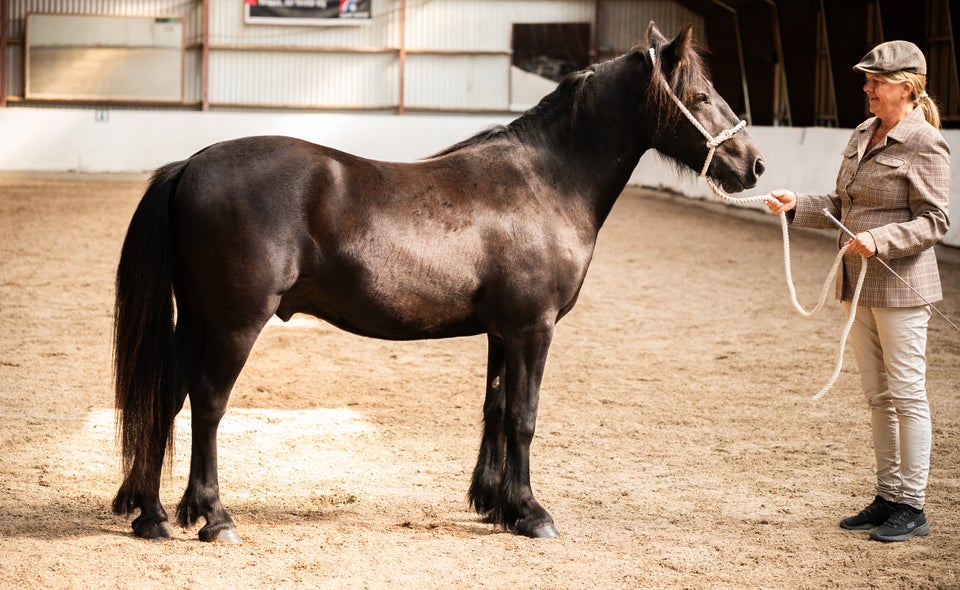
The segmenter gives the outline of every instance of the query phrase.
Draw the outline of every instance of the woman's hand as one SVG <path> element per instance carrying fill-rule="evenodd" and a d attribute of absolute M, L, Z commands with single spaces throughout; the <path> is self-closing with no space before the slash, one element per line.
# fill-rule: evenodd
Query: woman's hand
<path fill-rule="evenodd" d="M 772 213 L 779 214 L 792 210 L 796 207 L 797 198 L 797 194 L 792 191 L 780 189 L 769 192 L 770 196 L 777 201 L 765 200 L 764 202 Z"/>
<path fill-rule="evenodd" d="M 858 255 L 869 258 L 875 255 L 877 250 L 876 244 L 872 235 L 868 232 L 862 232 L 855 235 L 855 239 L 849 240 L 844 244 L 847 246 L 847 253 Z"/>

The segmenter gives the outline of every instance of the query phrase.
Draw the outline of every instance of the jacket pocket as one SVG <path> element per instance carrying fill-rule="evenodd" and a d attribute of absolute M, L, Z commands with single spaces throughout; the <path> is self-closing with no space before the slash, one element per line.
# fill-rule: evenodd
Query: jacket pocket
<path fill-rule="evenodd" d="M 906 206 L 909 184 L 906 180 L 906 174 L 909 167 L 906 160 L 894 155 L 879 153 L 869 161 L 862 164 L 850 192 L 854 194 L 854 199 L 866 206 L 882 206 L 886 208 L 902 205 Z"/>
<path fill-rule="evenodd" d="M 844 191 L 853 179 L 859 166 L 857 145 L 848 146 L 843 152 L 843 159 L 837 175 L 837 186 L 839 191 Z"/>
<path fill-rule="evenodd" d="M 878 164 L 892 168 L 897 168 L 903 165 L 906 161 L 901 158 L 881 153 L 877 155 L 875 159 Z"/>

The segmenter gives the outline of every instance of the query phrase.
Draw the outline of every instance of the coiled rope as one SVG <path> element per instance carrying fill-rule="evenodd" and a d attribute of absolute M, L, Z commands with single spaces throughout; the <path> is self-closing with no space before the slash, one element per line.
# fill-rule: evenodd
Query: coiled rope
<path fill-rule="evenodd" d="M 760 202 L 779 202 L 769 194 L 737 198 L 725 193 L 706 173 L 718 146 L 732 137 L 746 126 L 746 122 L 742 120 L 732 128 L 725 130 L 714 136 L 698 121 L 671 89 L 667 86 L 669 94 L 674 102 L 690 122 L 706 139 L 707 155 L 699 176 L 703 178 L 712 191 L 722 200 L 739 205 Z M 825 281 L 817 303 L 811 311 L 805 310 L 798 300 L 793 280 L 788 225 L 785 212 L 781 212 L 779 216 L 782 230 L 785 272 L 787 285 L 793 307 L 804 317 L 810 317 L 819 311 L 825 302 L 848 247 L 848 245 L 843 246 L 836 257 Z M 835 384 L 842 369 L 846 342 L 856 317 L 857 306 L 866 275 L 868 259 L 861 255 L 861 266 L 848 317 L 841 335 L 838 359 L 833 372 L 827 383 L 811 398 L 815 401 L 821 399 Z M 649 47 L 649 53 L 653 67 L 658 67 L 655 48 Z"/>
<path fill-rule="evenodd" d="M 793 280 L 788 225 L 785 212 L 780 212 L 779 216 L 782 230 L 785 274 L 791 301 L 795 309 L 804 317 L 810 317 L 822 308 L 830 292 L 844 255 L 849 245 L 844 245 L 838 253 L 825 280 L 818 300 L 813 309 L 807 311 L 798 301 Z M 842 369 L 846 342 L 856 317 L 858 302 L 865 279 L 867 269 L 868 259 L 861 255 L 861 266 L 851 304 L 849 314 L 841 334 L 838 357 L 834 370 L 827 383 L 811 398 L 815 401 L 821 399 L 835 384 Z M 712 191 L 722 200 L 737 204 L 745 204 L 755 202 L 779 202 L 768 194 L 739 198 L 732 197 L 717 187 L 709 178 L 705 177 Z"/>

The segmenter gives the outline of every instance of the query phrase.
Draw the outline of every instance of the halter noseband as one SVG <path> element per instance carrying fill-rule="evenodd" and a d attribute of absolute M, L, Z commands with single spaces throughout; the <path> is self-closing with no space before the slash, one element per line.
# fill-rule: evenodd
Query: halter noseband
<path fill-rule="evenodd" d="M 714 192 L 719 194 L 718 189 L 713 182 L 706 174 L 717 147 L 746 126 L 746 121 L 740 120 L 738 124 L 731 128 L 725 130 L 714 136 L 698 121 L 667 84 L 665 84 L 671 98 L 690 122 L 694 125 L 707 140 L 706 145 L 708 152 L 700 174 L 712 188 Z M 649 54 L 651 58 L 652 66 L 656 68 L 657 58 L 655 47 L 649 47 Z"/>

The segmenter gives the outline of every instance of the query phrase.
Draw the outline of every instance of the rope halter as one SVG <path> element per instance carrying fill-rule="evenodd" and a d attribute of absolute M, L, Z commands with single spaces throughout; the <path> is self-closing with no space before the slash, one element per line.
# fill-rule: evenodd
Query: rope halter
<path fill-rule="evenodd" d="M 714 136 L 700 123 L 668 85 L 667 90 L 671 98 L 681 111 L 695 128 L 706 138 L 706 145 L 708 152 L 703 166 L 699 176 L 704 178 L 710 187 L 715 193 L 720 194 L 720 190 L 706 174 L 718 146 L 732 137 L 746 126 L 746 120 L 740 120 L 734 127 L 725 130 Z M 649 49 L 652 65 L 656 68 L 657 58 L 656 49 L 652 45 Z"/>

